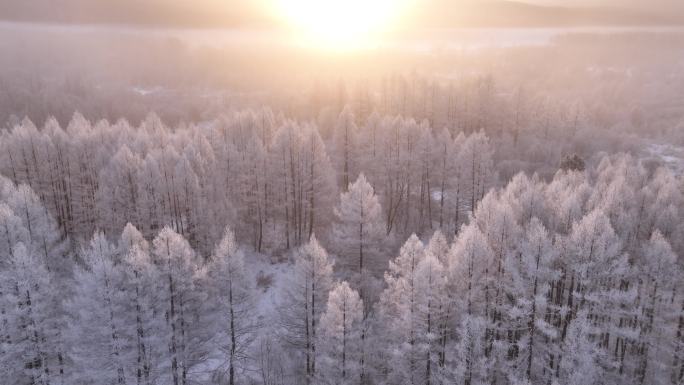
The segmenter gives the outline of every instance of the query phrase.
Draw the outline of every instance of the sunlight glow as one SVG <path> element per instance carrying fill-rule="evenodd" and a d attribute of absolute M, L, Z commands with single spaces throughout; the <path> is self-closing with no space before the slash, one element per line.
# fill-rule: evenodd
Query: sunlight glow
<path fill-rule="evenodd" d="M 308 44 L 331 50 L 341 50 L 357 48 L 366 46 L 389 27 L 391 23 L 401 10 L 406 0 L 278 0 L 281 14 L 298 35 L 298 38 Z"/>

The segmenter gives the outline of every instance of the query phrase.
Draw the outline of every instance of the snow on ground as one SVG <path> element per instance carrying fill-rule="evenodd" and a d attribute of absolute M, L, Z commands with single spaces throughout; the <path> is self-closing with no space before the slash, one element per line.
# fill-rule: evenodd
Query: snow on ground
<path fill-rule="evenodd" d="M 250 272 L 256 284 L 256 309 L 261 319 L 271 326 L 268 321 L 272 319 L 277 308 L 278 295 L 281 293 L 286 283 L 287 274 L 291 272 L 291 266 L 288 262 L 282 263 L 272 263 L 271 258 L 267 256 L 251 252 L 246 252 L 244 258 L 246 267 Z"/>
<path fill-rule="evenodd" d="M 145 96 L 163 91 L 163 87 L 150 87 L 136 86 L 132 88 L 132 90 L 140 95 Z"/>
<path fill-rule="evenodd" d="M 274 331 L 278 308 L 278 297 L 286 284 L 287 276 L 292 270 L 292 266 L 287 262 L 273 263 L 271 257 L 250 251 L 242 250 L 244 254 L 245 269 L 252 278 L 256 288 L 255 295 L 255 311 L 258 315 L 258 319 L 260 323 L 261 335 L 267 335 L 264 331 L 270 329 Z M 217 345 L 204 361 L 193 367 L 192 372 L 197 380 L 203 383 L 211 383 L 212 377 L 216 370 L 226 366 L 225 357 Z"/>
<path fill-rule="evenodd" d="M 442 191 L 440 190 L 434 190 L 436 191 L 432 191 L 431 196 L 433 201 L 441 201 L 442 195 Z M 446 192 L 444 195 L 446 199 Z"/>

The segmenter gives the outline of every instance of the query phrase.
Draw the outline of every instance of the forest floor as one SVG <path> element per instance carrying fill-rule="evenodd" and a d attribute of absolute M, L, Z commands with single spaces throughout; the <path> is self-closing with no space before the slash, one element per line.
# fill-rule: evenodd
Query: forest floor
<path fill-rule="evenodd" d="M 290 262 L 274 262 L 271 257 L 251 251 L 243 250 L 245 267 L 255 285 L 254 306 L 260 336 L 272 336 L 277 332 L 278 308 L 279 297 L 287 283 L 288 274 L 292 272 L 292 268 Z M 201 383 L 209 383 L 215 380 L 211 376 L 221 372 L 221 368 L 227 369 L 225 354 L 219 345 L 213 347 L 211 351 L 201 364 L 194 366 L 193 372 Z M 251 370 L 246 375 L 257 381 L 258 372 Z M 248 362 L 247 367 L 253 367 L 256 362 Z M 227 335 L 225 339 L 221 337 L 217 340 L 227 341 Z"/>

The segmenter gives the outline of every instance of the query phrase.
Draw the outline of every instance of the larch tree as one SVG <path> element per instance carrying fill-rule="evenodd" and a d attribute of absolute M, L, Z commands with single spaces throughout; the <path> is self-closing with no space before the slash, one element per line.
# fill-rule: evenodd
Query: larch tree
<path fill-rule="evenodd" d="M 419 329 L 421 325 L 419 310 L 417 267 L 425 257 L 425 249 L 419 238 L 414 233 L 402 247 L 397 258 L 389 262 L 389 269 L 385 274 L 386 289 L 382 293 L 378 302 L 377 321 L 382 325 L 378 328 L 384 332 L 385 349 L 391 353 L 388 365 L 388 382 L 400 384 L 410 384 L 420 380 L 418 364 L 421 360 L 422 355 L 418 343 Z"/>
<path fill-rule="evenodd" d="M 406 119 L 400 127 L 398 142 L 397 144 L 399 153 L 398 164 L 401 179 L 405 187 L 403 191 L 403 198 L 400 208 L 397 226 L 395 228 L 395 232 L 402 235 L 409 234 L 414 227 L 419 215 L 420 182 L 421 166 L 419 159 L 419 143 L 421 131 L 421 127 L 414 119 Z"/>
<path fill-rule="evenodd" d="M 508 314 L 506 307 L 507 297 L 512 291 L 512 283 L 507 266 L 510 260 L 516 258 L 516 244 L 522 233 L 521 225 L 517 222 L 515 211 L 510 203 L 504 199 L 500 199 L 500 191 L 490 191 L 481 201 L 474 213 L 473 224 L 479 226 L 493 252 L 493 259 L 488 262 L 482 261 L 484 272 L 484 304 L 485 312 L 491 323 L 488 333 L 488 344 L 487 351 L 488 357 L 505 355 L 507 359 L 517 357 L 517 341 L 519 336 L 514 329 L 516 314 Z M 503 359 L 496 359 L 493 368 L 499 378 L 505 377 L 509 369 Z"/>
<path fill-rule="evenodd" d="M 300 148 L 301 134 L 293 121 L 277 129 L 270 144 L 271 150 L 268 154 L 268 177 L 272 179 L 273 186 L 278 186 L 272 190 L 271 201 L 276 202 L 271 211 L 276 232 L 278 247 L 290 248 L 298 245 L 297 239 L 301 228 L 299 213 L 300 184 L 301 180 Z"/>
<path fill-rule="evenodd" d="M 186 385 L 191 380 L 187 377 L 193 365 L 197 363 L 195 353 L 201 352 L 206 346 L 199 341 L 194 341 L 200 317 L 197 313 L 197 308 L 200 304 L 201 299 L 197 298 L 195 287 L 197 265 L 195 253 L 184 238 L 169 227 L 165 227 L 153 241 L 152 255 L 154 264 L 158 267 L 160 278 L 157 289 L 160 294 L 160 302 L 165 303 L 164 311 L 166 322 L 163 332 L 168 344 L 167 366 L 168 372 L 163 378 L 174 385 Z"/>
<path fill-rule="evenodd" d="M 584 208 L 591 192 L 591 188 L 584 174 L 579 172 L 570 172 L 558 171 L 551 182 L 545 186 L 545 190 L 544 205 L 549 216 L 549 229 L 562 234 L 566 234 L 571 230 L 573 223 L 579 220 L 584 214 Z"/>
<path fill-rule="evenodd" d="M 2 261 L 0 264 L 3 268 L 8 268 L 12 250 L 15 245 L 20 242 L 25 244 L 29 242 L 29 237 L 28 232 L 24 226 L 20 217 L 16 215 L 13 211 L 5 202 L 0 203 L 0 256 L 2 256 Z"/>
<path fill-rule="evenodd" d="M 320 244 L 313 234 L 309 242 L 297 250 L 294 255 L 294 270 L 279 305 L 280 320 L 282 328 L 282 336 L 287 344 L 299 355 L 305 364 L 302 373 L 307 383 L 313 381 L 316 375 L 317 367 L 317 358 L 320 354 L 319 344 L 318 325 L 328 299 L 328 293 L 332 284 L 333 262 L 326 251 Z"/>
<path fill-rule="evenodd" d="M 200 189 L 198 176 L 185 154 L 181 154 L 173 170 L 172 183 L 174 195 L 177 219 L 176 223 L 180 225 L 178 228 L 181 234 L 186 238 L 193 249 L 199 250 L 202 245 L 201 238 L 205 235 L 200 233 L 201 228 L 200 222 L 204 219 L 200 217 L 201 212 Z"/>
<path fill-rule="evenodd" d="M 453 309 L 453 323 L 458 326 L 455 331 L 457 343 L 446 359 L 446 365 L 452 367 L 448 371 L 452 377 L 461 378 L 464 384 L 474 384 L 487 379 L 491 361 L 486 357 L 489 341 L 490 320 L 485 318 L 489 310 L 486 305 L 489 300 L 487 286 L 491 284 L 491 276 L 488 272 L 488 266 L 491 266 L 495 254 L 487 241 L 485 236 L 476 225 L 472 224 L 463 227 L 452 244 L 447 265 L 447 290 L 460 294 L 451 300 L 449 304 Z"/>
<path fill-rule="evenodd" d="M 58 293 L 69 293 L 73 269 L 73 259 L 66 254 L 66 245 L 58 225 L 33 189 L 27 185 L 16 185 L 0 175 L 0 207 L 4 208 L 2 216 L 5 244 L 15 243 L 4 250 L 9 256 L 3 261 L 8 262 L 12 260 L 12 250 L 20 242 L 26 254 L 22 263 L 29 261 L 36 263 L 35 275 L 25 274 L 25 278 L 45 281 L 36 287 L 34 295 L 41 296 L 40 302 L 36 302 L 36 311 L 41 311 L 50 316 L 50 324 L 44 327 L 49 330 L 50 336 L 44 337 L 46 356 L 55 360 L 52 364 L 53 375 L 58 374 L 62 379 L 66 370 L 65 343 L 62 333 L 65 328 L 66 313 L 64 307 L 64 302 L 54 295 Z M 8 272 L 24 275 L 26 272 L 14 270 L 10 263 Z M 3 293 L 12 294 L 13 289 L 2 289 Z M 9 304 L 5 311 L 12 310 Z M 28 268 L 28 265 L 19 265 L 23 268 Z M 7 280 L 9 286 L 13 280 Z M 20 309 L 25 307 L 19 303 Z M 16 265 L 14 269 L 20 269 Z"/>
<path fill-rule="evenodd" d="M 463 228 L 451 246 L 448 264 L 449 274 L 449 284 L 452 290 L 463 294 L 461 298 L 455 299 L 456 312 L 470 316 L 482 316 L 486 313 L 485 304 L 486 293 L 485 288 L 490 278 L 486 271 L 488 266 L 494 258 L 494 252 L 487 242 L 485 237 L 477 226 L 473 225 L 463 226 Z"/>
<path fill-rule="evenodd" d="M 102 210 L 100 217 L 108 219 L 101 223 L 102 228 L 110 235 L 116 234 L 129 222 L 139 226 L 140 221 L 138 212 L 140 203 L 138 181 L 142 160 L 124 144 L 111 159 L 107 166 L 100 172 L 99 181 L 100 188 L 97 195 L 98 205 Z"/>
<path fill-rule="evenodd" d="M 337 283 L 330 293 L 325 312 L 322 314 L 319 327 L 320 343 L 322 349 L 317 377 L 322 384 L 358 384 L 362 382 L 361 359 L 361 342 L 363 314 L 363 301 L 357 292 L 351 288 L 347 282 Z"/>
<path fill-rule="evenodd" d="M 210 281 L 214 290 L 210 297 L 215 304 L 217 311 L 214 328 L 219 331 L 220 340 L 219 345 L 225 358 L 224 363 L 217 371 L 215 376 L 218 381 L 233 385 L 243 381 L 250 356 L 250 347 L 255 338 L 258 325 L 255 310 L 253 283 L 246 269 L 242 252 L 238 249 L 233 231 L 227 227 L 224 232 L 223 238 L 216 247 L 211 260 L 207 268 Z"/>
<path fill-rule="evenodd" d="M 335 152 L 334 159 L 337 169 L 341 170 L 339 184 L 346 192 L 359 171 L 357 163 L 358 151 L 358 130 L 351 107 L 347 106 L 340 114 L 335 125 L 334 134 L 334 146 Z"/>
<path fill-rule="evenodd" d="M 454 146 L 451 134 L 446 126 L 436 136 L 436 147 L 438 150 L 435 155 L 435 165 L 436 169 L 434 173 L 436 178 L 435 189 L 438 192 L 433 199 L 436 200 L 437 207 L 437 218 L 439 229 L 446 232 L 446 227 L 449 222 L 448 215 L 448 208 L 447 204 L 449 195 L 455 193 L 449 193 L 458 182 L 455 173 L 454 162 L 449 159 L 453 156 Z"/>
<path fill-rule="evenodd" d="M 223 228 L 231 219 L 225 209 L 231 205 L 223 203 L 230 195 L 223 192 L 218 184 L 213 183 L 212 178 L 219 173 L 216 170 L 216 158 L 212 148 L 205 136 L 201 134 L 199 129 L 193 128 L 191 131 L 193 136 L 184 148 L 183 155 L 187 162 L 187 167 L 193 170 L 196 176 L 196 185 L 190 179 L 188 187 L 194 187 L 194 195 L 192 190 L 188 188 L 189 201 L 193 203 L 195 241 L 197 251 L 205 255 L 209 253 L 214 244 L 221 239 Z M 208 202 L 216 202 L 216 208 L 212 207 Z"/>
<path fill-rule="evenodd" d="M 415 193 L 416 198 L 414 227 L 410 230 L 422 233 L 423 229 L 427 229 L 431 230 L 433 228 L 432 217 L 432 190 L 434 183 L 435 172 L 433 147 L 435 146 L 435 139 L 432 134 L 432 129 L 428 125 L 426 121 L 417 128 L 417 137 L 415 154 L 415 171 L 419 179 L 417 182 L 418 186 Z"/>
<path fill-rule="evenodd" d="M 369 164 L 365 167 L 369 172 L 368 176 L 372 178 L 373 183 L 378 187 L 378 195 L 382 199 L 383 213 L 387 234 L 391 233 L 397 227 L 404 204 L 407 187 L 406 183 L 405 172 L 402 161 L 404 154 L 401 144 L 401 135 L 405 121 L 399 117 L 386 117 L 381 121 L 379 139 L 381 144 L 376 155 L 380 164 Z"/>
<path fill-rule="evenodd" d="M 70 196 L 73 200 L 72 209 L 74 224 L 75 237 L 80 238 L 82 234 L 94 234 L 98 223 L 96 195 L 99 188 L 98 177 L 98 172 L 105 162 L 107 154 L 101 154 L 97 144 L 98 139 L 92 126 L 85 118 L 81 119 L 75 114 L 65 131 L 60 135 L 63 139 L 62 147 L 67 149 L 70 157 L 70 168 L 67 172 L 71 189 Z"/>
<path fill-rule="evenodd" d="M 602 380 L 601 371 L 598 363 L 601 353 L 596 344 L 592 340 L 593 329 L 592 322 L 588 320 L 586 312 L 581 312 L 570 323 L 567 330 L 567 335 L 564 340 L 561 348 L 562 352 L 556 376 L 559 383 L 571 385 L 588 385 L 601 384 Z"/>
<path fill-rule="evenodd" d="M 245 149 L 241 152 L 236 160 L 237 165 L 234 176 L 235 180 L 234 186 L 235 202 L 238 209 L 237 215 L 242 224 L 238 233 L 242 237 L 250 239 L 257 253 L 262 250 L 267 232 L 267 203 L 274 198 L 267 199 L 269 190 L 266 181 L 268 177 L 264 172 L 263 162 L 267 162 L 267 155 L 263 144 L 256 136 L 252 136 L 247 143 Z"/>
<path fill-rule="evenodd" d="M 60 314 L 56 312 L 58 300 L 56 288 L 52 284 L 51 277 L 41 257 L 33 254 L 22 242 L 17 242 L 10 251 L 9 265 L 0 270 L 0 278 L 3 294 L 0 300 L 0 307 L 3 311 L 3 343 L 1 348 L 0 363 L 5 380 L 9 383 L 46 385 L 60 381 L 65 382 L 65 363 Z"/>
<path fill-rule="evenodd" d="M 451 351 L 447 359 L 448 364 L 444 373 L 445 378 L 456 383 L 461 383 L 465 385 L 483 384 L 490 383 L 491 360 L 488 359 L 485 352 L 487 343 L 486 340 L 487 320 L 480 316 L 464 315 L 457 324 L 458 339 L 455 345 L 451 347 Z"/>
<path fill-rule="evenodd" d="M 670 384 L 672 372 L 678 370 L 676 363 L 672 360 L 681 344 L 676 337 L 675 321 L 680 313 L 678 306 L 677 280 L 681 278 L 681 270 L 676 263 L 677 257 L 670 245 L 661 233 L 657 230 L 653 232 L 650 241 L 643 245 L 643 279 L 638 290 L 641 304 L 642 325 L 641 329 L 639 353 L 639 361 L 636 365 L 635 372 L 641 384 Z"/>
<path fill-rule="evenodd" d="M 141 217 L 147 219 L 140 225 L 140 230 L 146 237 L 150 239 L 160 230 L 162 225 L 167 222 L 164 218 L 164 214 L 166 210 L 166 201 L 163 196 L 161 185 L 162 177 L 160 166 L 156 156 L 152 154 L 147 154 L 142 162 L 138 190 L 139 188 L 140 211 Z"/>
<path fill-rule="evenodd" d="M 366 120 L 364 127 L 359 133 L 359 147 L 363 161 L 365 173 L 375 175 L 370 169 L 377 169 L 380 163 L 381 147 L 381 141 L 380 141 L 382 132 L 383 118 L 375 109 Z"/>
<path fill-rule="evenodd" d="M 416 268 L 416 292 L 418 300 L 417 307 L 419 326 L 416 340 L 421 356 L 420 364 L 418 365 L 419 381 L 427 385 L 440 383 L 441 379 L 443 366 L 442 362 L 441 329 L 445 316 L 446 290 L 446 277 L 444 273 L 444 267 L 436 256 L 428 252 Z"/>
<path fill-rule="evenodd" d="M 570 277 L 570 287 L 568 291 L 566 306 L 570 309 L 561 329 L 561 341 L 565 340 L 571 319 L 580 314 L 585 314 L 592 327 L 588 332 L 593 341 L 597 341 L 599 347 L 606 350 L 613 349 L 631 334 L 627 324 L 618 322 L 621 318 L 634 317 L 633 306 L 636 296 L 635 290 L 624 283 L 632 274 L 626 255 L 622 251 L 622 243 L 612 227 L 608 218 L 599 210 L 593 210 L 580 221 L 575 223 L 568 240 L 568 246 L 571 258 L 567 262 L 572 263 L 567 267 Z"/>
<path fill-rule="evenodd" d="M 358 284 L 362 298 L 368 302 L 368 278 L 383 269 L 386 262 L 381 259 L 380 251 L 384 238 L 384 225 L 381 215 L 381 207 L 377 197 L 374 193 L 373 187 L 367 181 L 362 173 L 355 182 L 349 185 L 348 192 L 341 194 L 339 206 L 334 210 L 337 220 L 333 229 L 334 237 L 338 253 L 343 259 L 341 264 L 354 273 L 354 281 Z"/>
<path fill-rule="evenodd" d="M 440 367 L 443 368 L 445 364 L 447 347 L 451 334 L 451 327 L 450 323 L 453 317 L 453 301 L 446 295 L 441 295 L 437 310 L 440 316 L 438 321 L 437 328 L 439 351 L 439 358 L 438 362 Z M 441 266 L 441 280 L 443 281 L 442 294 L 445 292 L 449 279 L 448 268 L 449 260 L 450 246 L 445 235 L 439 229 L 434 232 L 426 248 L 426 253 L 435 257 L 439 262 Z"/>
<path fill-rule="evenodd" d="M 135 346 L 135 369 L 131 376 L 135 376 L 136 384 L 151 385 L 159 375 L 161 356 L 158 342 L 159 336 L 158 330 L 163 326 L 162 310 L 155 284 L 161 279 L 149 253 L 149 244 L 135 227 L 129 223 L 123 230 L 118 245 L 117 253 L 120 260 L 123 277 L 123 284 L 125 299 L 129 316 L 127 327 L 135 332 L 129 331 L 130 339 L 129 346 Z"/>
<path fill-rule="evenodd" d="M 534 383 L 542 381 L 548 381 L 551 371 L 546 366 L 546 357 L 559 352 L 553 351 L 554 345 L 550 342 L 557 338 L 557 331 L 549 321 L 548 315 L 550 311 L 547 304 L 550 290 L 550 283 L 559 277 L 560 273 L 556 268 L 558 264 L 556 258 L 558 253 L 547 230 L 537 218 L 533 217 L 526 230 L 520 245 L 519 256 L 509 259 L 507 269 L 511 277 L 510 294 L 516 297 L 514 301 L 505 305 L 507 315 L 520 330 L 524 330 L 524 335 L 514 335 L 520 346 L 516 351 L 516 377 Z"/>
<path fill-rule="evenodd" d="M 466 198 L 467 206 L 470 211 L 474 211 L 478 202 L 482 199 L 491 186 L 493 178 L 493 151 L 489 139 L 483 131 L 479 131 L 468 136 L 459 149 L 457 161 L 461 171 L 460 176 L 463 178 L 465 191 L 462 192 Z"/>
<path fill-rule="evenodd" d="M 325 145 L 316 126 L 309 125 L 304 127 L 303 151 L 304 185 L 304 194 L 302 198 L 305 202 L 305 217 L 307 221 L 305 226 L 308 230 L 306 236 L 310 238 L 315 233 L 324 234 L 330 227 L 335 194 L 337 190 L 335 179 L 335 173 L 332 167 L 331 162 L 327 154 Z"/>
<path fill-rule="evenodd" d="M 453 231 L 455 235 L 460 231 L 462 224 L 467 223 L 468 214 L 469 210 L 467 208 L 466 178 L 465 167 L 461 161 L 460 154 L 466 140 L 466 136 L 461 132 L 455 136 L 451 145 L 451 154 L 449 162 L 451 165 L 452 172 L 449 178 L 451 185 L 445 185 L 447 200 L 442 203 L 447 205 L 447 208 L 450 213 L 449 217 L 453 224 Z"/>
<path fill-rule="evenodd" d="M 117 246 L 117 252 L 119 259 L 123 259 L 125 255 L 131 251 L 136 246 L 143 252 L 149 252 L 149 244 L 142 234 L 134 225 L 129 222 L 124 227 L 119 238 Z"/>
<path fill-rule="evenodd" d="M 15 215 L 21 219 L 22 225 L 28 233 L 28 241 L 25 245 L 31 254 L 41 258 L 47 269 L 61 279 L 69 277 L 71 273 L 72 261 L 65 257 L 66 246 L 57 224 L 41 201 L 38 195 L 27 185 L 21 185 L 17 186 L 5 178 L 0 176 L 0 202 L 4 202 Z"/>
<path fill-rule="evenodd" d="M 108 383 L 124 385 L 132 373 L 133 362 L 128 345 L 131 337 L 125 333 L 134 329 L 127 330 L 125 318 L 128 314 L 125 307 L 122 270 L 114 266 L 113 259 L 115 249 L 106 239 L 103 233 L 96 233 L 88 246 L 84 251 L 82 258 L 85 262 L 85 267 L 76 271 L 76 280 L 77 284 L 74 296 L 68 305 L 73 318 L 68 337 L 71 349 L 70 354 L 76 368 L 73 372 L 73 381 L 79 383 L 97 382 L 103 380 Z"/>

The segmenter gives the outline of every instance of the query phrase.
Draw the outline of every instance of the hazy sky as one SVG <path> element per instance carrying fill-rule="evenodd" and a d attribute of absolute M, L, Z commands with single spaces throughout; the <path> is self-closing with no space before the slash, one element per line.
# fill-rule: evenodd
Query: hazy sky
<path fill-rule="evenodd" d="M 272 25 L 277 18 L 264 5 L 271 1 L 284 0 L 0 0 L 0 20 L 37 22 L 110 23 L 198 27 L 258 26 Z M 420 26 L 480 25 L 497 25 L 501 24 L 522 25 L 590 23 L 596 24 L 607 23 L 682 23 L 684 19 L 684 0 L 529 0 L 514 2 L 506 2 L 502 0 L 414 0 L 417 4 L 412 15 Z M 569 10 L 578 7 L 611 7 L 626 8 L 620 11 Z M 553 10 L 530 7 L 524 4 L 532 4 L 559 7 Z"/>
<path fill-rule="evenodd" d="M 684 9 L 684 1 L 680 0 L 573 0 L 569 1 L 557 0 L 530 0 L 526 2 L 538 4 L 560 6 L 599 6 L 622 7 L 626 7 L 638 9 L 657 9 L 662 11 L 671 10 L 678 10 L 680 11 Z"/>

